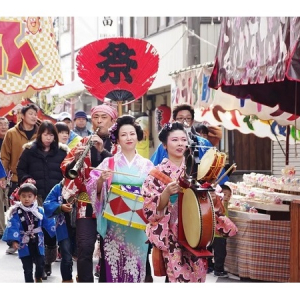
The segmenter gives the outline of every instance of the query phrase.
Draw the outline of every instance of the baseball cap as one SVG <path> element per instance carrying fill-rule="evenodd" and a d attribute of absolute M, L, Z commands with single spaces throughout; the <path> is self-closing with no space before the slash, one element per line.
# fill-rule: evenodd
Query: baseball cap
<path fill-rule="evenodd" d="M 60 113 L 60 114 L 58 118 L 58 121 L 62 121 L 66 119 L 69 119 L 71 121 L 72 119 L 71 114 L 67 112 L 64 112 Z"/>

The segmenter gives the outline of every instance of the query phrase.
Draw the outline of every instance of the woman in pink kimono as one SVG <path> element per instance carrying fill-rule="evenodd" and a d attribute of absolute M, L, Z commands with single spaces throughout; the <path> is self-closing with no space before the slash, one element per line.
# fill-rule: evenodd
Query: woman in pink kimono
<path fill-rule="evenodd" d="M 188 142 L 188 138 L 183 126 L 180 122 L 165 124 L 158 136 L 164 147 L 167 150 L 169 158 L 165 158 L 156 168 L 163 173 L 171 178 L 171 182 L 167 184 L 153 176 L 149 173 L 142 187 L 142 194 L 144 198 L 143 210 L 145 216 L 149 222 L 146 229 L 146 233 L 150 242 L 162 251 L 167 275 L 170 282 L 205 282 L 207 265 L 206 259 L 202 258 L 196 257 L 180 245 L 177 240 L 178 234 L 178 193 L 181 188 L 178 183 L 179 177 L 185 166 L 185 159 L 184 155 Z"/>
<path fill-rule="evenodd" d="M 118 145 L 119 149 L 117 153 L 111 158 L 107 158 L 94 170 L 90 171 L 90 179 L 87 185 L 87 190 L 97 215 L 97 229 L 104 240 L 104 252 L 106 279 L 107 282 L 144 282 L 146 273 L 146 261 L 148 250 L 147 237 L 145 233 L 145 219 L 143 216 L 141 201 L 139 212 L 137 207 L 134 208 L 134 212 L 135 220 L 139 220 L 144 227 L 140 228 L 124 225 L 123 221 L 129 221 L 133 215 L 129 209 L 129 202 L 126 203 L 124 198 L 117 196 L 108 202 L 108 192 L 110 186 L 132 194 L 136 193 L 140 195 L 140 200 L 143 200 L 140 194 L 142 185 L 150 170 L 154 167 L 152 162 L 138 154 L 136 150 L 137 142 L 143 140 L 143 130 L 135 121 L 134 117 L 127 115 L 123 115 L 117 119 L 115 125 L 110 128 L 110 138 L 113 143 Z M 97 194 L 101 193 L 99 199 Z M 105 217 L 102 216 L 103 212 Z"/>

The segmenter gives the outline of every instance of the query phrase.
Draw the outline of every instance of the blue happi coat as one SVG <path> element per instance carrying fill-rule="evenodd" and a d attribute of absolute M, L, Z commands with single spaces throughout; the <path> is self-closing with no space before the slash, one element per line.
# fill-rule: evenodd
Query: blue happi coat
<path fill-rule="evenodd" d="M 9 209 L 8 214 L 8 218 L 7 225 L 3 234 L 2 241 L 8 242 L 17 241 L 19 244 L 18 254 L 20 258 L 30 255 L 28 244 L 26 241 L 23 224 L 23 220 L 22 209 L 18 205 L 14 205 Z M 37 231 L 36 235 L 38 239 L 38 247 L 40 255 L 45 255 L 44 235 L 42 229 L 43 227 L 47 231 L 51 238 L 55 236 L 55 224 L 54 219 L 50 219 L 46 218 L 43 207 L 37 207 L 38 210 L 43 216 L 42 220 L 35 217 L 34 219 L 35 223 L 34 229 Z"/>
<path fill-rule="evenodd" d="M 51 218 L 55 217 L 56 229 L 56 237 L 58 242 L 65 239 L 69 237 L 66 221 L 65 216 L 63 212 L 59 210 L 60 207 L 63 203 L 63 198 L 61 194 L 62 190 L 62 186 L 61 183 L 59 183 L 55 185 L 47 196 L 43 204 L 43 205 L 45 212 L 46 217 Z"/>

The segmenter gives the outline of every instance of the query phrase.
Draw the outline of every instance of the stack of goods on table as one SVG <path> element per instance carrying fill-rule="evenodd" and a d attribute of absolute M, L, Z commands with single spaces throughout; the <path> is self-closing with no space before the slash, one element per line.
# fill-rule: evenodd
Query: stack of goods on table
<path fill-rule="evenodd" d="M 229 181 L 225 183 L 232 188 L 232 197 L 228 207 L 229 211 L 229 215 L 235 214 L 243 215 L 244 218 L 253 219 L 270 219 L 269 214 L 263 214 L 266 216 L 252 215 L 258 213 L 258 210 L 277 212 L 289 212 L 289 203 L 293 200 L 300 200 L 300 178 L 295 177 L 295 169 L 291 166 L 286 166 L 282 171 L 282 176 L 278 177 L 256 173 L 244 174 L 242 182 L 233 183 Z"/>

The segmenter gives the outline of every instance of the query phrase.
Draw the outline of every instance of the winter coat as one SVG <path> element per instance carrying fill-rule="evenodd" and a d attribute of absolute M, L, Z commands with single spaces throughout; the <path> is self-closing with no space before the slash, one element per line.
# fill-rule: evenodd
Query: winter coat
<path fill-rule="evenodd" d="M 68 146 L 60 143 L 58 148 L 50 149 L 49 152 L 44 152 L 37 148 L 36 140 L 32 142 L 28 143 L 23 146 L 24 150 L 21 155 L 17 167 L 17 171 L 18 177 L 20 182 L 24 176 L 28 176 L 32 178 L 36 181 L 36 186 L 38 190 L 38 196 L 44 201 L 48 194 L 54 186 L 62 180 L 63 176 L 60 165 L 66 156 L 69 150 Z"/>
<path fill-rule="evenodd" d="M 87 127 L 82 128 L 84 129 L 81 128 L 75 127 L 73 131 L 77 134 L 82 137 L 90 136 L 92 133 L 92 131 L 88 130 Z"/>
<path fill-rule="evenodd" d="M 6 242 L 17 241 L 19 244 L 19 248 L 18 253 L 20 258 L 30 255 L 28 244 L 24 240 L 24 231 L 26 231 L 23 225 L 22 218 L 25 218 L 22 214 L 22 209 L 15 206 L 11 206 L 7 213 L 8 217 L 7 225 L 3 234 L 2 240 Z M 35 224 L 34 228 L 40 228 L 40 231 L 35 234 L 37 238 L 37 242 L 40 255 L 45 255 L 44 235 L 41 227 L 45 229 L 51 237 L 55 237 L 55 222 L 53 218 L 51 219 L 46 218 L 43 207 L 38 207 L 38 211 L 44 216 L 42 220 L 35 218 Z"/>
<path fill-rule="evenodd" d="M 11 170 L 13 175 L 11 181 L 16 182 L 21 179 L 17 177 L 17 170 L 16 170 L 19 158 L 23 150 L 22 146 L 26 143 L 32 141 L 36 138 L 37 134 L 38 127 L 39 126 L 35 125 L 35 132 L 29 141 L 25 133 L 22 128 L 22 122 L 20 122 L 6 132 L 1 149 L 1 156 L 2 162 L 4 167 L 7 172 Z"/>

